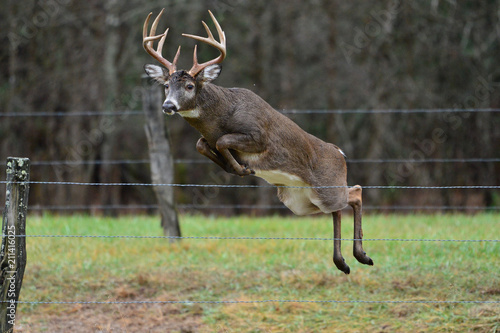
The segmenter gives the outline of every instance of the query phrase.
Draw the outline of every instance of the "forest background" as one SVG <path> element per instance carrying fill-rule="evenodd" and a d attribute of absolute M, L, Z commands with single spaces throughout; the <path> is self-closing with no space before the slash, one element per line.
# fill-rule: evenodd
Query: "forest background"
<path fill-rule="evenodd" d="M 207 10 L 212 10 L 225 31 L 228 42 L 228 56 L 216 84 L 227 87 L 237 86 L 251 89 L 278 110 L 284 112 L 307 131 L 342 148 L 348 155 L 349 185 L 500 185 L 500 162 L 468 162 L 427 163 L 427 159 L 481 159 L 498 158 L 500 113 L 483 110 L 500 108 L 500 1 L 338 1 L 200 0 L 144 1 L 0 0 L 0 162 L 8 156 L 27 156 L 33 161 L 62 161 L 56 165 L 40 165 L 32 167 L 32 179 L 50 181 L 150 183 L 148 164 L 138 163 L 105 164 L 92 162 L 115 160 L 145 160 L 149 157 L 142 115 L 122 112 L 142 110 L 142 98 L 149 84 L 143 77 L 143 64 L 155 62 L 142 49 L 142 25 L 148 13 L 167 8 L 160 29 L 171 27 L 163 55 L 171 59 L 178 45 L 182 45 L 180 68 L 190 68 L 194 41 L 181 37 L 181 32 L 205 35 L 200 20 L 211 24 Z M 201 184 L 266 184 L 254 177 L 241 178 L 228 175 L 214 165 L 197 162 L 204 158 L 196 152 L 195 143 L 200 135 L 179 117 L 165 117 L 174 159 L 198 161 L 175 164 L 175 182 Z M 126 205 L 155 203 L 151 187 L 113 186 L 109 187 L 41 186 L 33 184 L 30 198 L 30 205 Z M 364 194 L 368 205 L 420 205 L 499 206 L 500 196 L 493 189 L 424 191 L 369 189 Z M 271 205 L 277 203 L 273 188 L 241 189 L 216 189 L 176 188 L 177 203 L 198 205 L 223 204 Z M 75 114 L 71 116 L 17 117 L 6 115 L 43 112 Z M 200 44 L 199 57 L 202 61 L 217 54 L 212 48 Z M 380 110 L 417 110 L 448 109 L 440 112 L 388 113 Z M 362 160 L 414 160 L 401 163 L 358 163 Z M 333 112 L 292 113 L 295 110 L 338 110 Z M 107 113 L 99 116 L 77 115 L 87 111 Z M 241 209 L 233 208 L 226 212 L 238 213 Z M 451 109 L 467 109 L 467 112 L 455 112 Z"/>

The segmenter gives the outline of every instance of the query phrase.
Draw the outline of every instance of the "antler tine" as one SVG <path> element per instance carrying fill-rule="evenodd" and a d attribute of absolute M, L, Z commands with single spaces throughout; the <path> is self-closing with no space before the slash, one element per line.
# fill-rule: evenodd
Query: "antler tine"
<path fill-rule="evenodd" d="M 208 37 L 208 39 L 212 40 L 216 39 L 213 36 L 213 35 L 210 30 L 206 23 L 203 20 L 202 23 L 207 33 Z M 220 35 L 219 36 L 220 38 Z"/>
<path fill-rule="evenodd" d="M 163 14 L 164 10 L 164 8 L 163 8 L 153 22 L 149 35 L 152 36 L 156 33 L 156 29 L 158 25 L 160 19 Z"/>
<path fill-rule="evenodd" d="M 225 34 L 220 25 L 216 19 L 211 11 L 209 9 L 209 13 L 216 27 L 217 33 L 218 31 L 219 38 L 224 45 L 225 47 L 226 42 L 225 38 Z"/>
<path fill-rule="evenodd" d="M 151 12 L 150 12 L 145 21 L 143 27 L 143 43 L 144 41 L 147 37 L 147 30 L 149 22 L 150 19 L 153 13 Z"/>
<path fill-rule="evenodd" d="M 226 43 L 225 34 L 219 24 L 215 17 L 209 9 L 209 13 L 216 27 L 220 41 L 218 42 L 214 37 L 206 23 L 203 20 L 202 23 L 207 33 L 208 37 L 203 37 L 195 35 L 187 34 L 182 34 L 183 36 L 191 38 L 208 44 L 216 48 L 220 51 L 220 55 L 216 58 L 201 64 L 198 64 L 197 57 L 197 48 L 195 45 L 193 56 L 193 67 L 187 72 L 192 76 L 194 76 L 200 72 L 205 68 L 213 64 L 221 63 L 224 59 L 226 55 Z"/>
<path fill-rule="evenodd" d="M 169 30 L 169 28 L 167 28 L 165 32 L 160 39 L 158 43 L 157 50 L 156 52 L 161 55 L 162 53 L 163 48 L 165 40 Z M 152 42 L 151 43 L 152 45 Z"/>
<path fill-rule="evenodd" d="M 155 37 L 156 30 L 161 17 L 164 11 L 163 8 L 152 24 L 150 32 L 148 37 L 147 31 L 149 23 L 152 13 L 149 14 L 146 19 L 143 28 L 143 46 L 147 53 L 149 54 L 163 65 L 168 69 L 170 74 L 173 74 L 176 70 L 176 65 L 180 52 L 180 45 L 172 63 L 170 62 L 162 56 L 162 51 L 169 29 L 167 28 L 163 34 L 157 35 Z M 158 46 L 156 52 L 153 48 L 153 42 L 159 39 Z"/>
<path fill-rule="evenodd" d="M 168 27 L 163 35 L 153 36 L 156 32 L 156 29 L 160 18 L 163 12 L 163 9 L 156 18 L 152 25 L 151 30 L 149 35 L 148 37 L 147 30 L 151 16 L 153 13 L 151 11 L 147 17 L 143 27 L 143 42 L 144 44 L 148 43 L 148 46 L 152 47 L 152 42 L 161 38 L 168 33 Z"/>
<path fill-rule="evenodd" d="M 180 54 L 181 46 L 179 45 L 178 49 L 175 56 L 174 55 L 173 63 L 175 67 L 175 63 L 176 64 Z"/>

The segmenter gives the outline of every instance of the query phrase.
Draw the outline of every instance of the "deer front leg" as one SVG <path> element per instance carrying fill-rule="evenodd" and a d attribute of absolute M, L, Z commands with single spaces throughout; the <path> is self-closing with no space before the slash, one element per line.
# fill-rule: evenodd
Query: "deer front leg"
<path fill-rule="evenodd" d="M 216 143 L 216 148 L 221 155 L 234 170 L 237 175 L 244 176 L 254 174 L 254 170 L 250 169 L 248 166 L 242 165 L 237 161 L 231 153 L 230 150 L 234 150 L 247 153 L 258 153 L 263 151 L 262 147 L 249 135 L 243 134 L 239 134 L 235 133 L 233 134 L 227 134 L 219 138 Z"/>
<path fill-rule="evenodd" d="M 357 185 L 349 189 L 349 198 L 348 204 L 353 208 L 354 216 L 354 239 L 353 254 L 356 259 L 361 263 L 369 265 L 373 265 L 373 262 L 371 258 L 367 256 L 365 251 L 363 250 L 362 243 L 363 232 L 362 231 L 362 188 L 358 185 Z"/>
<path fill-rule="evenodd" d="M 196 148 L 199 153 L 207 157 L 227 172 L 231 172 L 230 166 L 229 165 L 220 154 L 216 151 L 212 150 L 207 141 L 204 137 L 201 137 L 198 141 L 196 145 Z"/>
<path fill-rule="evenodd" d="M 333 245 L 334 249 L 333 260 L 337 268 L 346 274 L 350 274 L 350 267 L 346 264 L 341 252 L 341 210 L 332 213 L 333 219 L 334 238 Z"/>

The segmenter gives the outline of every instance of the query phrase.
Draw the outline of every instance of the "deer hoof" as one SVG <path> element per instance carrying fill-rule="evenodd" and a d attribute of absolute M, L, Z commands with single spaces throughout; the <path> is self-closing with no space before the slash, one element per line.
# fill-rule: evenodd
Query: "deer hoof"
<path fill-rule="evenodd" d="M 238 175 L 244 177 L 242 176 L 247 176 L 253 174 L 255 174 L 255 171 L 247 167 L 242 165 L 241 168 L 237 172 Z"/>
<path fill-rule="evenodd" d="M 374 264 L 372 259 L 366 255 L 366 252 L 362 251 L 354 251 L 353 255 L 360 263 L 368 265 L 373 266 Z"/>
<path fill-rule="evenodd" d="M 346 274 L 348 274 L 350 273 L 350 269 L 348 265 L 345 262 L 344 258 L 342 257 L 338 258 L 334 257 L 333 260 L 337 268 Z"/>

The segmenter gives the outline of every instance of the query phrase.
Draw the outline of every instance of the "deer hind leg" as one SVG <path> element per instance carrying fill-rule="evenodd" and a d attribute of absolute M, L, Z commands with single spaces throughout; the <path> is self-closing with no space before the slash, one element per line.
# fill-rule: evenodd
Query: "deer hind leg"
<path fill-rule="evenodd" d="M 348 204 L 353 208 L 354 216 L 354 238 L 353 255 L 360 263 L 369 265 L 373 265 L 373 262 L 371 258 L 367 256 L 365 251 L 363 250 L 362 243 L 363 232 L 362 231 L 362 188 L 358 185 L 357 185 L 349 189 L 349 198 Z"/>
<path fill-rule="evenodd" d="M 334 238 L 333 245 L 334 249 L 333 260 L 337 268 L 346 274 L 350 274 L 350 267 L 346 264 L 341 252 L 341 210 L 332 213 L 333 218 L 333 222 Z"/>

